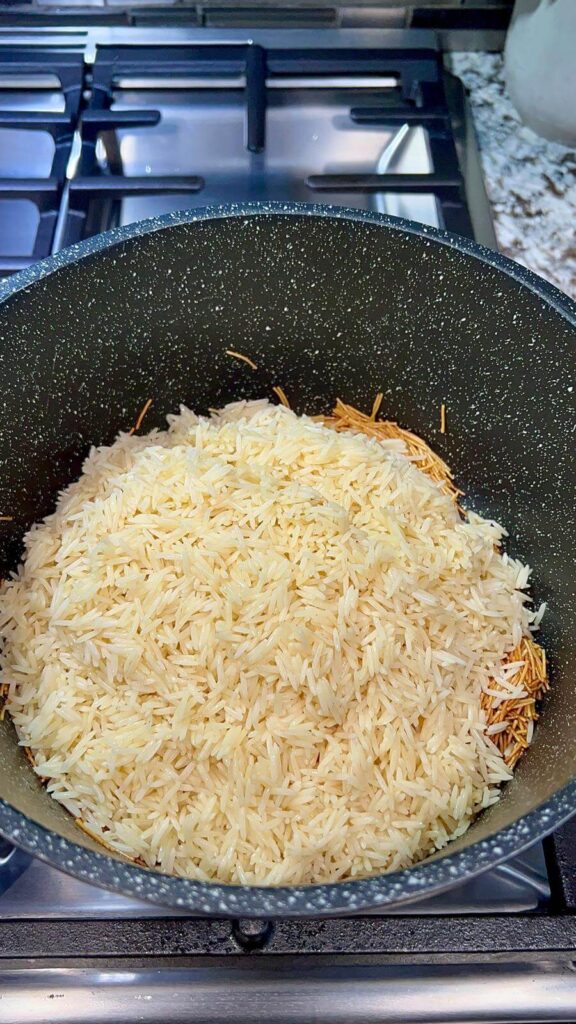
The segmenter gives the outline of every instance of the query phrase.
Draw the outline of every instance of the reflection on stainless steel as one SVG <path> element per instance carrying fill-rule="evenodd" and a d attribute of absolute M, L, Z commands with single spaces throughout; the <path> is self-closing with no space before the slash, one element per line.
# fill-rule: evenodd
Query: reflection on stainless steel
<path fill-rule="evenodd" d="M 48 132 L 0 127 L 0 178 L 13 179 L 45 178 L 49 177 L 55 150 L 54 140 Z M 41 77 L 5 76 L 0 77 L 0 110 L 10 112 L 21 112 L 36 111 L 56 113 L 64 111 L 64 99 L 53 76 L 46 75 Z M 5 257 L 26 255 L 32 253 L 39 226 L 39 213 L 37 205 L 28 199 L 0 199 L 0 253 Z"/>
<path fill-rule="evenodd" d="M 522 858 L 517 858 L 514 862 L 506 863 L 499 866 L 493 870 L 501 877 L 508 880 L 513 884 L 519 884 L 523 886 L 530 886 L 536 894 L 544 899 L 548 899 L 550 895 L 550 887 L 546 874 L 535 870 L 533 866 L 523 864 Z M 542 867 L 546 868 L 543 862 Z"/>
<path fill-rule="evenodd" d="M 413 139 L 411 127 L 407 124 L 403 124 L 391 137 L 381 153 L 376 166 L 376 174 L 394 173 L 394 167 L 402 164 Z M 383 194 L 374 194 L 374 199 L 377 211 L 397 216 L 407 216 L 403 209 L 408 205 L 412 210 L 410 216 L 414 216 L 416 205 L 412 206 L 412 200 L 423 200 L 418 208 L 418 219 L 437 225 L 438 221 L 427 220 L 426 213 L 426 208 L 432 197 L 411 196 L 410 201 L 406 205 L 406 197 L 401 194 Z M 423 134 L 423 143 L 426 148 L 426 155 L 427 159 L 419 161 L 420 165 L 426 163 L 426 169 L 432 168 L 432 163 L 427 144 L 427 137 Z M 430 210 L 435 209 L 434 200 Z"/>
<path fill-rule="evenodd" d="M 0 177 L 11 178 L 22 178 L 45 177 L 49 175 L 54 153 L 54 141 L 48 132 L 6 128 L 0 129 Z M 64 98 L 62 92 L 55 91 L 53 83 L 48 91 L 37 89 L 36 82 L 30 91 L 16 91 L 16 80 L 10 79 L 10 89 L 5 89 L 6 80 L 0 80 L 0 107 L 2 111 L 17 112 L 35 111 L 48 112 L 62 112 L 64 108 Z"/>
<path fill-rule="evenodd" d="M 48 133 L 39 131 L 5 128 L 0 130 L 0 177 L 11 178 L 48 177 L 50 173 L 54 152 L 54 141 Z"/>
<path fill-rule="evenodd" d="M 76 173 L 81 151 L 81 133 L 77 129 L 74 133 L 69 159 L 66 171 L 66 178 L 69 179 L 73 178 Z"/>
<path fill-rule="evenodd" d="M 304 183 L 308 174 L 381 172 L 428 174 L 432 169 L 425 128 L 356 124 L 348 114 L 356 99 L 352 90 L 337 87 L 331 78 L 321 88 L 284 88 L 280 79 L 268 101 L 265 152 L 253 155 L 244 146 L 245 101 L 242 91 L 194 90 L 158 90 L 118 91 L 113 109 L 150 108 L 160 110 L 161 122 L 152 133 L 147 127 L 118 132 L 123 171 L 127 175 L 199 174 L 207 180 L 203 191 L 194 196 L 138 197 L 124 200 L 120 216 L 121 224 L 175 210 L 218 202 L 264 199 L 309 202 L 317 198 Z M 332 194 L 329 202 L 396 214 L 438 226 L 440 221 L 434 195 Z M 374 97 L 378 94 L 378 81 L 370 78 Z"/>
<path fill-rule="evenodd" d="M 269 966 L 258 960 L 247 970 L 214 968 L 103 970 L 78 968 L 13 970 L 0 971 L 0 1019 L 14 1023 L 38 1021 L 62 1024 L 106 1024 L 156 1024 L 160 1022 L 218 1024 L 225 1021 L 277 1024 L 374 1024 L 485 1024 L 574 1021 L 576 1014 L 576 974 L 569 969 L 551 965 L 529 969 L 506 964 L 485 968 L 393 968 L 352 965 L 332 967 Z"/>
<path fill-rule="evenodd" d="M 35 204 L 27 200 L 20 200 L 16 201 L 0 199 L 0 248 L 4 256 L 17 256 L 24 255 L 32 251 L 39 224 L 39 213 Z"/>
<path fill-rule="evenodd" d="M 240 90 L 245 88 L 247 79 L 242 75 L 231 75 L 227 77 L 209 77 L 205 78 L 199 77 L 170 77 L 169 84 L 170 90 L 200 90 L 205 89 L 222 90 Z M 165 78 L 157 77 L 150 75 L 145 78 L 120 76 L 115 81 L 118 88 L 124 90 L 136 89 L 141 90 L 165 89 L 167 83 Z"/>
<path fill-rule="evenodd" d="M 163 908 L 96 888 L 62 873 L 17 849 L 5 867 L 0 859 L 0 921 L 15 918 L 96 918 L 101 919 L 162 917 L 167 914 Z M 542 848 L 539 844 L 508 865 L 496 869 L 452 890 L 406 906 L 397 912 L 407 916 L 424 915 L 509 912 L 516 913 L 535 910 L 545 902 L 550 893 Z M 171 916 L 185 916 L 184 912 L 171 912 Z"/>
<path fill-rule="evenodd" d="M 92 886 L 56 870 L 18 849 L 5 869 L 0 864 L 0 920 L 42 917 L 55 919 L 76 918 L 133 918 L 166 916 L 166 909 L 126 898 L 119 894 Z M 178 912 L 171 912 L 172 916 L 178 916 Z M 0 1002 L 0 1022 L 2 1008 Z"/>
<path fill-rule="evenodd" d="M 57 78 L 52 74 L 17 75 L 0 73 L 0 89 L 2 93 L 2 106 L 5 106 L 5 97 L 4 90 L 18 90 L 20 99 L 24 102 L 29 102 L 33 96 L 32 90 L 45 90 L 53 92 L 60 87 Z M 63 105 L 56 108 L 38 105 L 35 98 L 31 109 L 64 109 Z M 39 103 L 47 103 L 44 97 Z M 27 94 L 23 90 L 28 90 Z"/>
<path fill-rule="evenodd" d="M 357 88 L 373 90 L 383 88 L 395 88 L 398 84 L 398 78 L 389 76 L 380 76 L 360 77 L 352 75 L 344 77 L 332 77 L 324 79 L 304 76 L 297 78 L 286 76 L 267 80 L 267 87 L 274 89 L 284 89 L 288 88 L 295 89 L 311 88 L 318 89 L 331 89 L 340 88 L 344 89 Z"/>
<path fill-rule="evenodd" d="M 305 88 L 324 89 L 342 88 L 347 89 L 368 89 L 393 88 L 397 86 L 399 79 L 388 76 L 380 76 L 360 77 L 352 75 L 348 76 L 324 78 L 280 76 L 266 79 L 267 89 L 301 89 Z M 226 77 L 194 77 L 170 78 L 170 89 L 243 89 L 246 84 L 245 76 L 232 76 Z M 124 89 L 154 89 L 163 88 L 166 84 L 164 79 L 149 76 L 145 78 L 129 77 L 118 77 L 117 82 L 118 87 Z"/>
<path fill-rule="evenodd" d="M 244 97 L 240 94 L 226 97 L 206 91 L 185 94 L 171 90 L 128 92 L 118 94 L 114 109 L 151 107 L 160 111 L 162 120 L 152 133 L 149 128 L 131 129 L 120 133 L 124 172 L 130 174 L 155 173 L 196 173 L 208 177 L 215 171 L 223 176 L 254 171 L 280 173 L 286 177 L 325 173 L 374 172 L 397 130 L 379 125 L 358 125 L 350 118 L 349 111 L 355 100 L 349 91 L 305 90 L 284 92 L 278 89 L 270 99 L 267 111 L 266 150 L 261 154 L 251 154 L 244 147 Z M 403 148 L 403 158 L 387 167 L 391 172 L 426 173 L 432 170 L 423 128 L 408 129 L 409 138 Z"/>
<path fill-rule="evenodd" d="M 0 869 L 4 867 L 16 854 L 16 848 L 7 840 L 0 838 Z"/>

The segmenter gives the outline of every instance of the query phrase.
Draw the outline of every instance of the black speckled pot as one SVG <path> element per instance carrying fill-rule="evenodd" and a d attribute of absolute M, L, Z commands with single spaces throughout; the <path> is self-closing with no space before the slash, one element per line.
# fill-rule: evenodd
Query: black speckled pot
<path fill-rule="evenodd" d="M 337 395 L 368 410 L 376 391 L 384 391 L 384 412 L 427 438 L 453 467 L 470 506 L 504 522 L 512 535 L 511 548 L 534 567 L 534 599 L 550 602 L 543 632 L 554 682 L 532 747 L 498 805 L 482 815 L 466 835 L 442 853 L 410 870 L 353 882 L 297 888 L 250 888 L 198 883 L 146 870 L 104 853 L 41 788 L 17 746 L 11 725 L 3 721 L 0 734 L 0 831 L 28 851 L 85 880 L 162 903 L 208 914 L 240 916 L 317 915 L 395 904 L 450 886 L 497 863 L 553 829 L 576 809 L 576 480 L 575 465 L 576 307 L 558 291 L 519 266 L 464 239 L 403 221 L 335 208 L 275 204 L 180 213 L 108 233 L 74 247 L 13 278 L 0 289 L 1 435 L 0 513 L 15 515 L 14 522 L 0 524 L 0 556 L 5 572 L 18 561 L 24 529 L 51 510 L 57 490 L 76 476 L 90 444 L 110 443 L 119 427 L 130 425 L 147 397 L 155 398 L 145 426 L 159 425 L 182 401 L 200 412 L 240 397 L 260 397 L 271 384 L 282 384 L 297 411 L 326 412 Z M 266 371 L 259 375 L 224 354 L 229 346 L 251 356 Z M 446 402 L 448 432 L 439 434 L 440 403 Z"/>

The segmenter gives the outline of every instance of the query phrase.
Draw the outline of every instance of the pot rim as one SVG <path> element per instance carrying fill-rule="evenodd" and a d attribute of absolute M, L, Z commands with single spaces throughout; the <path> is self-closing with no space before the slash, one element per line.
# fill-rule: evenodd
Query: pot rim
<path fill-rule="evenodd" d="M 226 885 L 171 876 L 89 849 L 42 826 L 4 800 L 0 800 L 0 833 L 30 854 L 82 880 L 163 905 L 209 915 L 235 917 L 278 917 L 331 915 L 356 912 L 365 908 L 398 906 L 437 893 L 475 876 L 520 852 L 561 825 L 576 810 L 576 778 L 537 807 L 502 830 L 455 853 L 442 853 L 411 868 L 366 878 L 323 884 L 277 887 Z M 437 228 L 381 214 L 327 205 L 273 202 L 223 205 L 179 211 L 111 230 L 78 243 L 29 267 L 0 284 L 0 303 L 59 270 L 128 240 L 177 225 L 230 218 L 266 216 L 294 216 L 356 221 L 399 231 L 456 249 L 500 271 L 534 293 L 576 328 L 576 303 L 550 283 L 506 257 L 471 240 Z"/>
<path fill-rule="evenodd" d="M 58 270 L 122 242 L 181 224 L 236 218 L 272 215 L 309 217 L 364 222 L 432 240 L 476 258 L 526 286 L 576 327 L 576 302 L 554 285 L 527 268 L 500 253 L 466 237 L 421 223 L 394 216 L 351 208 L 321 204 L 271 201 L 264 202 L 232 203 L 180 210 L 111 229 L 74 244 L 44 259 L 0 282 L 0 304 L 14 294 Z"/>

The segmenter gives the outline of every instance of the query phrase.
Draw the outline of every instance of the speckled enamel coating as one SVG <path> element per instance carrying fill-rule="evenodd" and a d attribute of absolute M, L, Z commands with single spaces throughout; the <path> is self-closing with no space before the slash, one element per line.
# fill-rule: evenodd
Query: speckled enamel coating
<path fill-rule="evenodd" d="M 553 670 L 554 685 L 533 745 L 499 804 L 481 817 L 464 838 L 411 870 L 347 883 L 276 889 L 198 883 L 149 871 L 102 852 L 43 791 L 17 749 L 9 722 L 0 728 L 0 831 L 25 849 L 80 878 L 162 904 L 233 917 L 330 914 L 401 903 L 455 884 L 514 854 L 555 827 L 576 809 L 576 605 L 574 440 L 576 436 L 576 307 L 564 295 L 525 269 L 473 243 L 427 227 L 373 214 L 328 207 L 255 204 L 176 213 L 97 236 L 37 265 L 0 286 L 0 444 L 5 455 L 0 482 L 0 513 L 16 517 L 0 531 L 0 557 L 5 570 L 17 561 L 23 529 L 51 509 L 57 489 L 76 476 L 89 443 L 109 443 L 118 429 L 131 425 L 146 398 L 155 398 L 145 426 L 158 425 L 182 400 L 201 412 L 239 397 L 260 397 L 280 383 L 298 412 L 326 411 L 336 394 L 367 409 L 376 391 L 384 391 L 383 412 L 422 434 L 447 458 L 467 496 L 467 504 L 506 523 L 513 538 L 511 549 L 534 565 L 534 597 L 551 602 L 543 633 Z M 225 355 L 226 347 L 246 352 L 261 368 L 257 374 Z M 447 434 L 439 434 L 440 403 L 447 406 Z"/>

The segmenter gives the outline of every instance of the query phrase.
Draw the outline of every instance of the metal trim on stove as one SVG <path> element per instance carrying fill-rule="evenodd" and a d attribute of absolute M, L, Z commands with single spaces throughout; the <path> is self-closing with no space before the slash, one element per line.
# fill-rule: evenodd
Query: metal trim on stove
<path fill-rule="evenodd" d="M 82 967 L 0 971 L 4 1020 L 14 1024 L 34 1021 L 81 1024 L 91 1021 L 114 1024 L 154 1024 L 168 1020 L 177 1024 L 219 1024 L 223 1021 L 277 1024 L 342 1024 L 442 1024 L 524 1024 L 528 1021 L 574 1021 L 576 977 L 572 971 L 555 965 L 541 971 L 504 965 L 473 971 L 429 969 L 416 974 L 410 970 L 377 968 L 358 964 L 342 969 L 342 965 L 309 965 L 303 971 L 277 962 L 265 968 L 260 960 L 256 970 L 223 968 L 123 967 L 106 968 Z"/>
<path fill-rule="evenodd" d="M 7 920 L 0 922 L 0 961 L 34 958 L 38 960 L 67 959 L 83 956 L 106 958 L 127 957 L 150 960 L 161 957 L 201 956 L 205 958 L 238 956 L 243 951 L 251 956 L 286 955 L 302 957 L 309 955 L 385 956 L 387 963 L 475 963 L 486 957 L 538 962 L 552 958 L 572 963 L 576 956 L 576 916 L 572 914 L 504 914 L 424 915 L 381 915 L 271 920 L 261 919 L 218 919 L 198 917 L 179 917 L 96 920 L 77 919 Z"/>
<path fill-rule="evenodd" d="M 247 1022 L 255 1024 L 355 1024 L 471 1024 L 524 1024 L 528 1021 L 566 1022 L 575 1020 L 576 974 L 565 966 L 555 964 L 539 969 L 506 964 L 464 970 L 432 968 L 414 970 L 376 965 L 309 962 L 305 967 L 276 960 L 271 963 L 260 960 L 232 968 L 228 962 L 224 968 L 157 965 L 154 969 L 131 965 L 62 967 L 0 970 L 3 1018 L 15 1024 L 32 1020 L 62 1024 L 154 1024 L 169 1020 L 175 1024 Z"/>

